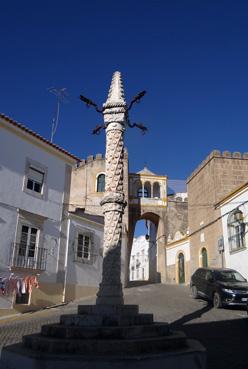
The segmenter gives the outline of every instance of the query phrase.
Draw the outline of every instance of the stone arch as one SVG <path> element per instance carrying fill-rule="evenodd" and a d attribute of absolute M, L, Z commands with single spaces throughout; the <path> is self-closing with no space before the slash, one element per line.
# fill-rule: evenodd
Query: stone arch
<path fill-rule="evenodd" d="M 144 190 L 143 197 L 147 198 L 151 198 L 151 183 L 148 181 L 147 180 L 144 184 Z"/>
<path fill-rule="evenodd" d="M 133 186 L 133 193 L 132 193 L 134 197 L 142 197 L 143 190 L 142 189 L 142 184 L 141 180 L 136 180 Z"/>
<path fill-rule="evenodd" d="M 151 240 L 152 250 L 150 256 L 153 264 L 151 266 L 151 272 L 149 276 L 149 282 L 161 282 L 161 269 L 164 274 L 165 272 L 165 265 L 164 252 L 166 240 L 166 236 L 164 233 L 164 216 L 162 216 L 162 211 L 160 215 L 160 213 L 155 213 L 151 207 L 151 211 L 140 211 L 140 208 L 136 207 L 131 213 L 129 210 L 129 227 L 128 236 L 127 261 L 126 265 L 129 266 L 131 252 L 132 246 L 135 230 L 136 223 L 140 220 L 147 220 L 153 223 L 153 236 Z M 160 269 L 158 257 L 160 256 L 163 265 Z M 126 276 L 128 275 L 128 271 L 126 269 Z M 128 283 L 127 279 L 125 283 Z"/>
<path fill-rule="evenodd" d="M 153 185 L 153 197 L 156 198 L 161 198 L 161 195 L 160 186 L 159 182 L 154 182 Z"/>

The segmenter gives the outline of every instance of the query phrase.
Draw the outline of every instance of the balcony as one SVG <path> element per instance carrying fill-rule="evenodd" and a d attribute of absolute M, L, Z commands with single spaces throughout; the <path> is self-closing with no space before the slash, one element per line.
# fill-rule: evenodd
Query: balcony
<path fill-rule="evenodd" d="M 25 269 L 39 270 L 41 271 L 46 270 L 47 254 L 47 249 L 39 247 L 32 248 L 29 244 L 29 246 L 25 244 L 19 243 L 13 243 L 12 246 L 10 256 L 10 267 L 24 268 Z"/>

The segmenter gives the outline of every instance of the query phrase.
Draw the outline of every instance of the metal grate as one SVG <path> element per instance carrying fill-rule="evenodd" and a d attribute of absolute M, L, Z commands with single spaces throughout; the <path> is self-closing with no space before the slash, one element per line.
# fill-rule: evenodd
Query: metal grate
<path fill-rule="evenodd" d="M 21 243 L 13 243 L 10 255 L 10 266 L 13 267 L 17 267 L 31 269 L 46 270 L 47 254 L 47 249 L 39 247 L 37 247 L 34 249 L 29 248 L 29 246 L 25 244 Z"/>

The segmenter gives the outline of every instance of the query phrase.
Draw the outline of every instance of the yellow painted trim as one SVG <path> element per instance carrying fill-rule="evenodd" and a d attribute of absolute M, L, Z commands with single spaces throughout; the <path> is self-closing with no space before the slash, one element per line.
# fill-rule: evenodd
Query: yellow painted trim
<path fill-rule="evenodd" d="M 179 250 L 176 255 L 175 265 L 176 281 L 177 284 L 181 284 L 179 282 L 179 266 L 178 268 L 179 255 L 181 252 L 184 256 L 184 266 L 185 282 L 184 282 L 185 284 L 187 279 L 186 264 L 186 258 L 185 254 L 183 250 Z"/>
<path fill-rule="evenodd" d="M 154 174 L 154 175 L 142 173 L 141 174 L 133 173 L 129 173 L 129 178 L 135 178 L 139 179 L 141 177 L 151 178 L 152 179 L 156 178 L 165 179 L 165 181 L 168 177 L 169 176 L 158 175 Z"/>
<path fill-rule="evenodd" d="M 216 204 L 215 203 L 215 208 L 217 208 L 219 207 L 229 200 L 233 197 L 234 197 L 234 199 L 236 194 L 237 196 L 243 193 L 248 187 L 248 182 L 238 187 L 233 191 L 231 192 Z"/>
<path fill-rule="evenodd" d="M 180 244 L 180 243 L 188 241 L 190 239 L 188 235 L 185 236 L 179 240 L 173 241 L 169 243 L 166 244 L 165 247 L 168 248 L 171 246 L 174 246 Z"/>

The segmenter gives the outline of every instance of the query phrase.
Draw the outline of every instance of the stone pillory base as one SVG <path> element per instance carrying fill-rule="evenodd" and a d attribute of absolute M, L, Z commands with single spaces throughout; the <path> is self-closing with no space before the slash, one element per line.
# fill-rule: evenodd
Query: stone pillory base
<path fill-rule="evenodd" d="M 19 344 L 4 348 L 1 361 L 3 369 L 26 367 L 25 369 L 33 368 L 56 369 L 68 369 L 68 365 L 74 369 L 115 369 L 119 368 L 140 369 L 151 369 L 152 365 L 164 365 L 160 368 L 186 369 L 184 368 L 195 369 L 205 368 L 205 350 L 197 341 L 187 340 L 183 332 L 171 332 L 168 323 L 154 323 L 152 314 L 139 314 L 137 305 L 80 305 L 78 309 L 78 314 L 61 316 L 59 324 L 44 325 L 40 334 L 31 335 L 23 337 L 23 345 Z"/>
<path fill-rule="evenodd" d="M 22 367 L 29 369 L 37 368 L 52 369 L 68 369 L 68 365 L 75 369 L 120 369 L 149 369 L 154 365 L 169 369 L 198 369 L 205 368 L 205 350 L 198 342 L 186 339 L 185 335 L 180 332 L 171 332 L 168 323 L 153 323 L 153 314 L 139 314 L 137 305 L 124 305 L 120 274 L 121 270 L 121 245 L 122 217 L 125 206 L 125 200 L 123 190 L 123 160 L 124 150 L 123 137 L 125 128 L 128 122 L 128 108 L 125 101 L 120 72 L 116 72 L 113 77 L 108 98 L 102 109 L 106 131 L 106 177 L 105 194 L 101 204 L 103 209 L 105 223 L 104 230 L 103 265 L 102 279 L 97 296 L 96 305 L 83 305 L 78 307 L 78 314 L 61 316 L 60 324 L 44 325 L 40 334 L 23 337 L 23 344 L 10 346 L 3 349 L 1 361 L 3 369 L 16 369 Z"/>

